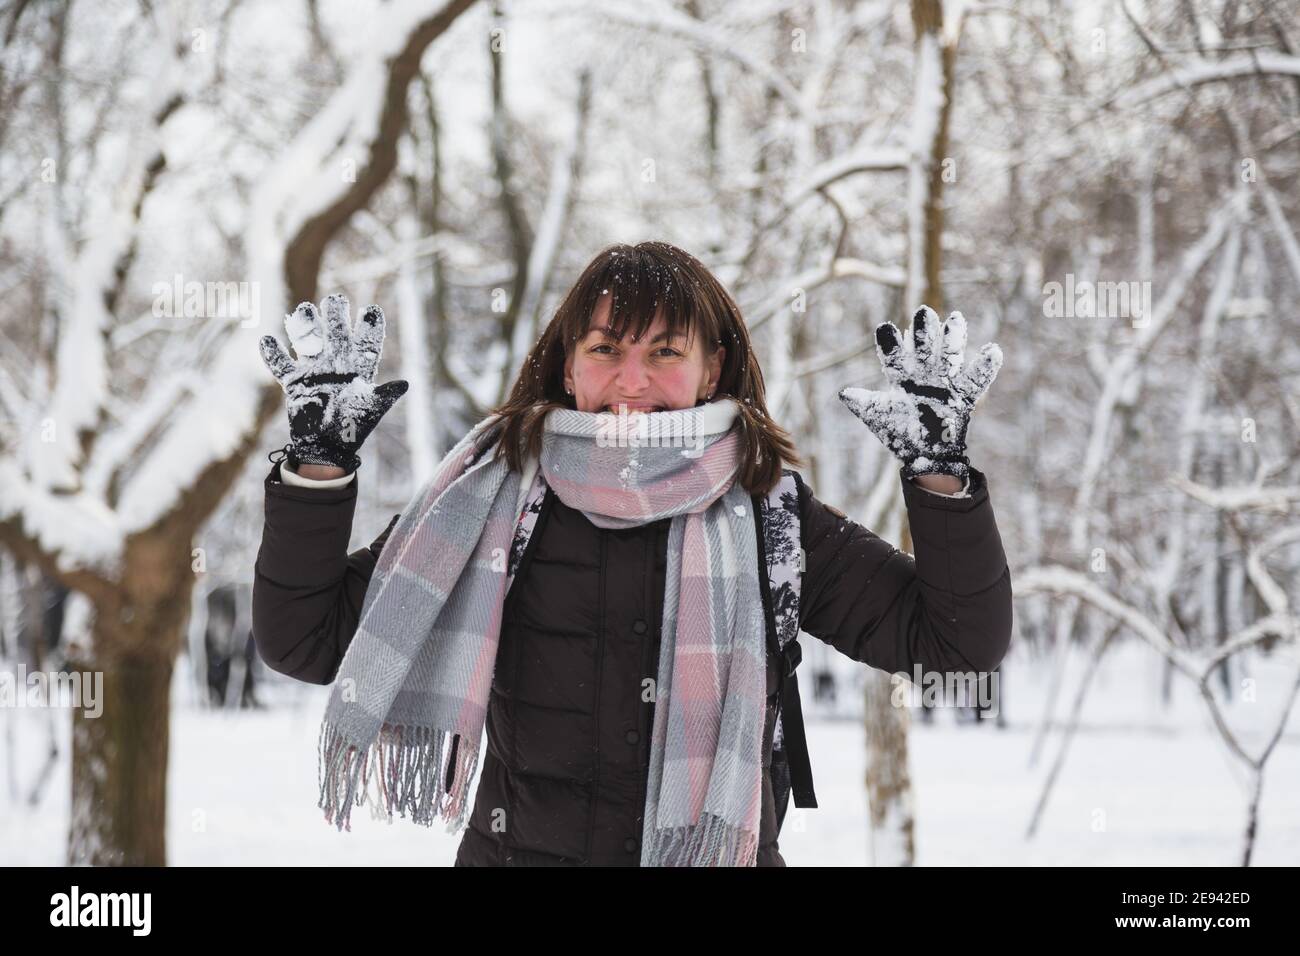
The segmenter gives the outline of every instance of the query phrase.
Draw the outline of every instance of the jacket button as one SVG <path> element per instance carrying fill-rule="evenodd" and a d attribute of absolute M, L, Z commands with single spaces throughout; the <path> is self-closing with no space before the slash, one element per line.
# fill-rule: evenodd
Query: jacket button
<path fill-rule="evenodd" d="M 625 840 L 624 845 L 626 851 L 630 853 L 635 852 L 637 848 L 637 839 L 629 837 Z"/>
<path fill-rule="evenodd" d="M 647 625 L 644 620 L 638 619 L 633 623 L 632 628 L 635 633 L 639 635 L 647 632 Z"/>
<path fill-rule="evenodd" d="M 639 740 L 639 733 L 635 730 L 630 730 L 625 734 L 625 739 L 628 744 L 636 744 Z"/>

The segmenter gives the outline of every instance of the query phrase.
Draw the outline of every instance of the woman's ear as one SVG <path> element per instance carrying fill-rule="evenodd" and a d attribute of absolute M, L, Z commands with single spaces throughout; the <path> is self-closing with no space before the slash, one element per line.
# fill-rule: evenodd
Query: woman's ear
<path fill-rule="evenodd" d="M 572 374 L 573 364 L 573 359 L 572 352 L 565 358 L 563 382 L 566 393 L 572 395 L 574 391 L 574 386 Z"/>
<path fill-rule="evenodd" d="M 707 380 L 703 397 L 711 401 L 716 391 L 726 353 L 725 348 L 719 345 L 713 354 L 707 358 Z"/>

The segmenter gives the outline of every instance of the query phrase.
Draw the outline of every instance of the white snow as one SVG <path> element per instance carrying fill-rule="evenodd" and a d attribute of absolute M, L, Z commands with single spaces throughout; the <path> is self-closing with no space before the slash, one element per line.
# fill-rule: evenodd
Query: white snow
<path fill-rule="evenodd" d="M 260 291 L 261 314 L 253 326 L 235 325 L 204 383 L 194 391 L 202 397 L 182 405 L 162 439 L 154 444 L 123 492 L 117 509 L 127 530 L 145 529 L 161 518 L 212 463 L 229 457 L 248 436 L 264 388 L 272 381 L 257 351 L 257 338 L 268 332 L 279 335 L 281 316 L 291 311 L 280 268 L 286 243 L 307 220 L 329 206 L 352 185 L 339 171 L 344 157 L 362 161 L 375 134 L 387 83 L 387 61 L 400 50 L 412 29 L 435 12 L 419 0 L 404 0 L 387 5 L 371 26 L 372 36 L 362 55 L 352 58 L 347 79 L 259 178 L 247 235 L 249 262 Z"/>
<path fill-rule="evenodd" d="M 1285 54 L 1272 50 L 1262 49 L 1220 60 L 1204 60 L 1160 74 L 1150 80 L 1127 89 L 1114 100 L 1119 108 L 1129 108 L 1169 92 L 1211 82 L 1268 74 L 1287 76 L 1300 76 L 1300 57 Z"/>
<path fill-rule="evenodd" d="M 117 517 L 96 495 L 83 491 L 73 495 L 54 495 L 33 486 L 10 464 L 0 461 L 0 486 L 5 489 L 0 498 L 0 520 L 17 517 L 26 536 L 37 541 L 45 552 L 54 555 L 61 569 L 71 571 L 80 568 L 94 569 L 106 574 L 114 569 L 124 543 L 124 536 Z"/>
<path fill-rule="evenodd" d="M 1053 733 L 1038 767 L 1027 766 L 1029 751 L 1047 691 L 1046 666 L 1015 649 L 1003 668 L 1008 727 L 957 725 L 954 711 L 940 709 L 929 727 L 913 712 L 910 747 L 919 865 L 1235 865 L 1238 856 L 1246 799 L 1234 763 L 1222 748 L 1198 698 L 1184 682 L 1175 681 L 1170 707 L 1160 706 L 1156 658 L 1136 643 L 1110 651 L 1096 677 L 1076 738 L 1036 837 L 1027 841 L 1023 835 L 1059 734 Z M 184 665 L 175 683 L 169 778 L 168 846 L 170 865 L 451 865 L 460 837 L 399 818 L 392 824 L 374 820 L 360 807 L 350 834 L 334 831 L 316 809 L 317 775 L 314 745 L 329 688 L 280 682 L 268 712 L 214 712 L 194 708 Z M 790 809 L 779 841 L 787 865 L 866 865 L 868 841 L 863 732 L 856 720 L 812 718 L 807 722 L 818 809 Z M 63 860 L 68 814 L 67 719 L 58 721 L 63 755 L 38 807 L 15 804 L 4 786 L 0 804 L 0 865 L 59 865 Z M 1294 865 L 1300 854 L 1300 714 L 1295 712 L 1266 772 L 1255 864 Z M 1291 665 L 1252 656 L 1249 675 L 1257 680 L 1258 702 L 1228 705 L 1228 718 L 1250 739 L 1269 726 L 1268 703 L 1293 679 Z M 0 720 L 16 722 L 20 774 L 26 787 L 43 757 L 42 711 L 0 710 Z M 1067 699 L 1084 663 L 1074 654 L 1063 699 Z"/>

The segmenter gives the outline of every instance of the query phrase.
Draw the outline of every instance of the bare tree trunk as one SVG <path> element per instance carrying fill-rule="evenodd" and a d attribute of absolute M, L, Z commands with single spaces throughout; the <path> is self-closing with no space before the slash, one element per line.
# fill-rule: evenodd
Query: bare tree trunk
<path fill-rule="evenodd" d="M 939 284 L 943 222 L 941 198 L 944 153 L 946 149 L 955 45 L 943 42 L 943 7 L 940 0 L 913 0 L 911 7 L 916 39 L 915 67 L 917 79 L 913 137 L 922 131 L 931 136 L 926 157 L 912 156 L 909 191 L 909 290 L 923 288 L 922 299 L 937 310 L 942 309 L 942 291 Z M 915 856 L 913 803 L 907 761 L 907 733 L 910 721 L 906 707 L 893 707 L 891 675 L 873 671 L 867 679 L 865 714 L 868 753 L 867 786 L 870 800 L 873 858 L 877 865 L 913 865 Z M 936 115 L 930 116 L 922 97 L 933 91 L 925 86 L 937 81 L 943 101 Z M 904 515 L 899 547 L 910 552 L 913 546 Z M 904 304 L 910 309 L 919 303 L 909 300 Z M 904 509 L 900 501 L 894 507 Z"/>
<path fill-rule="evenodd" d="M 148 652 L 110 661 L 89 661 L 78 670 L 103 672 L 102 715 L 88 718 L 83 708 L 74 709 L 72 732 L 72 811 L 67 860 L 69 865 L 166 866 L 166 787 L 169 735 L 169 691 L 174 662 L 171 657 Z"/>
<path fill-rule="evenodd" d="M 867 764 L 865 780 L 870 805 L 870 859 L 874 866 L 912 866 L 915 861 L 914 831 L 915 824 L 908 758 L 908 731 L 910 720 L 907 708 L 892 704 L 892 676 L 878 669 L 872 669 L 867 677 L 864 704 L 864 716 L 866 728 Z"/>
<path fill-rule="evenodd" d="M 918 100 L 926 94 L 921 82 L 931 68 L 937 69 L 939 89 L 942 101 L 931 129 L 925 130 L 932 135 L 924 163 L 909 174 L 914 180 L 909 204 L 919 202 L 923 212 L 922 223 L 908 223 L 911 230 L 923 228 L 923 237 L 910 255 L 907 291 L 913 294 L 905 303 L 906 308 L 914 309 L 923 301 L 941 314 L 944 308 L 944 299 L 940 276 L 942 260 L 943 214 L 943 190 L 953 92 L 953 83 L 956 43 L 944 41 L 944 10 L 942 0 L 912 0 L 911 11 L 917 49 L 916 64 L 918 83 L 916 94 Z M 914 103 L 914 110 L 924 110 L 925 103 Z M 938 63 L 926 62 L 931 55 L 937 57 Z M 914 168 L 919 158 L 913 157 Z M 920 290 L 919 301 L 914 295 Z"/>

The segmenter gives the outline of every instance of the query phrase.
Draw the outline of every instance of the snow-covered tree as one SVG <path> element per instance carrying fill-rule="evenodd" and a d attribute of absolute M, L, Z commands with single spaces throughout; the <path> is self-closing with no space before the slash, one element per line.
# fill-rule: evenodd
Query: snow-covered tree
<path fill-rule="evenodd" d="M 72 663 L 77 670 L 104 672 L 103 716 L 93 720 L 74 710 L 70 863 L 164 864 L 169 689 L 203 555 L 194 538 L 258 451 L 263 427 L 283 410 L 283 395 L 257 356 L 256 339 L 297 301 L 316 298 L 322 258 L 335 237 L 390 179 L 408 117 L 408 91 L 427 52 L 473 1 L 400 2 L 377 6 L 369 23 L 352 38 L 337 82 L 292 88 L 299 102 L 267 104 L 262 120 L 279 122 L 258 156 L 248 155 L 238 77 L 247 67 L 224 50 L 247 25 L 237 4 L 209 7 L 197 27 L 182 3 L 151 3 L 144 23 L 91 4 L 17 5 L 8 27 L 10 60 L 58 81 L 27 84 L 22 105 L 40 113 L 26 130 L 29 162 L 45 146 L 49 154 L 25 170 L 27 192 L 6 211 L 6 234 L 40 236 L 26 280 L 36 301 L 34 334 L 13 343 L 8 362 L 39 371 L 7 380 L 6 399 L 17 406 L 0 471 L 0 542 L 82 594 L 93 609 L 91 628 Z M 178 209 L 202 189 L 195 168 L 205 162 L 237 166 L 204 207 L 233 249 L 227 267 L 255 290 L 257 309 L 241 315 L 236 301 L 212 309 L 210 289 L 195 312 L 208 319 L 197 333 L 176 326 L 190 293 L 168 302 L 171 271 L 207 267 L 199 241 L 160 258 L 153 243 L 184 242 L 196 223 Z M 291 78 L 298 56 L 289 57 L 278 79 Z M 245 193 L 233 215 L 226 190 Z M 176 165 L 179 192 L 167 192 Z"/>

